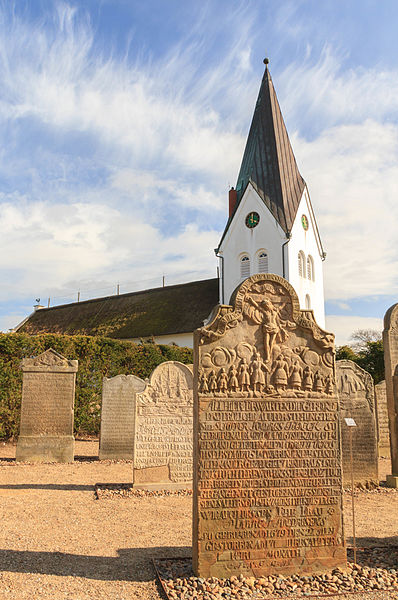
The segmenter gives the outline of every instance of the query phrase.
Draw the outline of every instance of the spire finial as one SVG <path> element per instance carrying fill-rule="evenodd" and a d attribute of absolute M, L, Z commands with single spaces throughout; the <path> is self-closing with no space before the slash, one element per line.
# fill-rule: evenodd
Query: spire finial
<path fill-rule="evenodd" d="M 263 62 L 265 65 L 267 69 L 267 67 L 268 63 L 269 65 L 269 60 L 268 58 L 264 58 Z"/>

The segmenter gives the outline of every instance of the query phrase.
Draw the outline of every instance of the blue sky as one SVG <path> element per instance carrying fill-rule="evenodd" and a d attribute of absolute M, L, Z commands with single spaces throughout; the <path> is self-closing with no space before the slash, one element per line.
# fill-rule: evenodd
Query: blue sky
<path fill-rule="evenodd" d="M 398 219 L 398 44 L 396 32 L 398 5 L 395 0 L 308 1 L 212 0 L 205 2 L 110 0 L 80 0 L 75 2 L 0 0 L 0 270 L 0 329 L 7 330 L 30 313 L 36 297 L 52 305 L 75 300 L 80 289 L 81 299 L 114 293 L 119 282 L 121 293 L 160 285 L 164 274 L 168 284 L 216 275 L 214 251 L 226 222 L 228 188 L 235 183 L 263 70 L 263 56 L 270 57 L 270 68 L 299 167 L 309 187 L 327 257 L 325 264 L 327 327 L 337 335 L 337 343 L 344 343 L 356 328 L 381 328 L 384 311 L 398 299 L 398 245 L 395 238 Z"/>

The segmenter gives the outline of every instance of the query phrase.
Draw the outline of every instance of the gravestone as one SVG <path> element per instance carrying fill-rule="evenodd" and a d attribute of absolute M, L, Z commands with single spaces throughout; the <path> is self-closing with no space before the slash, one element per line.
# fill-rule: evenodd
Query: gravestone
<path fill-rule="evenodd" d="M 134 446 L 134 472 L 133 479 L 135 487 L 147 487 L 174 488 L 192 486 L 192 455 L 193 451 L 192 438 L 193 416 L 193 378 L 192 369 L 188 366 L 175 361 L 161 363 L 153 372 L 145 391 L 137 395 Z"/>
<path fill-rule="evenodd" d="M 119 375 L 112 378 L 104 378 L 102 392 L 101 421 L 99 452 L 99 460 L 114 459 L 112 460 L 122 459 L 133 460 L 135 409 L 136 411 L 135 402 L 136 394 L 143 391 L 146 385 L 145 381 L 133 375 Z"/>
<path fill-rule="evenodd" d="M 34 358 L 22 359 L 23 380 L 20 433 L 17 444 L 16 453 L 16 461 L 43 462 L 74 462 L 73 416 L 76 373 L 78 369 L 78 361 L 66 359 L 52 348 Z"/>
<path fill-rule="evenodd" d="M 296 293 L 288 282 L 277 275 L 259 274 L 249 278 L 235 291 L 232 301 L 234 306 L 219 306 L 215 308 L 207 325 L 194 333 L 194 393 L 193 564 L 195 573 L 201 577 L 226 577 L 242 574 L 255 577 L 272 574 L 312 573 L 346 565 L 342 517 L 342 480 L 339 438 L 338 399 L 335 389 L 334 358 L 334 336 L 321 330 L 315 322 L 312 311 L 301 311 Z"/>
<path fill-rule="evenodd" d="M 398 303 L 388 309 L 384 318 L 383 343 L 384 351 L 385 375 L 389 428 L 392 475 L 387 475 L 387 485 L 390 487 L 398 488 Z"/>
<path fill-rule="evenodd" d="M 379 449 L 379 456 L 386 458 L 390 458 L 390 441 L 388 419 L 386 385 L 385 379 L 377 384 L 375 386 L 376 409 L 378 429 Z"/>
<path fill-rule="evenodd" d="M 336 362 L 336 375 L 337 389 L 340 401 L 340 414 L 343 464 L 343 482 L 345 486 L 351 485 L 350 440 L 350 435 L 352 435 L 354 485 L 361 485 L 366 487 L 378 485 L 378 452 L 374 384 L 373 379 L 370 374 L 350 360 L 341 360 Z M 349 428 L 345 423 L 344 418 L 353 418 L 356 424 L 351 433 Z"/>

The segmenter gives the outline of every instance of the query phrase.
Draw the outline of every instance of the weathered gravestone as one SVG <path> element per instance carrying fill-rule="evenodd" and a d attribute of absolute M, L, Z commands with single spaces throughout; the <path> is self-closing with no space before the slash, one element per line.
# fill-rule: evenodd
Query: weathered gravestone
<path fill-rule="evenodd" d="M 188 366 L 175 361 L 171 361 L 160 364 L 153 372 L 144 392 L 137 395 L 134 446 L 134 473 L 133 480 L 135 486 L 170 488 L 186 487 L 192 484 L 192 457 L 193 449 L 192 438 L 193 416 L 193 378 L 192 369 Z"/>
<path fill-rule="evenodd" d="M 111 459 L 133 459 L 134 433 L 135 412 L 136 410 L 135 402 L 136 394 L 143 391 L 146 385 L 145 381 L 133 375 L 119 375 L 112 378 L 104 378 L 102 392 L 101 421 L 99 452 L 99 456 L 100 460 Z"/>
<path fill-rule="evenodd" d="M 398 488 L 398 303 L 389 308 L 384 317 L 383 343 L 384 351 L 385 373 L 387 400 L 387 404 L 389 427 L 392 474 L 387 476 L 387 485 L 391 487 Z"/>
<path fill-rule="evenodd" d="M 354 484 L 366 487 L 378 485 L 378 452 L 374 384 L 373 379 L 370 374 L 350 360 L 341 360 L 336 362 L 336 373 L 337 389 L 340 401 L 340 413 L 343 463 L 343 485 L 351 485 L 350 445 L 350 435 L 352 435 L 353 469 Z M 345 423 L 344 418 L 353 418 L 357 426 L 350 429 Z"/>
<path fill-rule="evenodd" d="M 388 419 L 386 384 L 385 380 L 384 380 L 375 385 L 376 410 L 378 428 L 379 448 L 379 456 L 386 458 L 390 458 L 390 441 Z"/>
<path fill-rule="evenodd" d="M 73 416 L 76 373 L 78 369 L 78 361 L 66 359 L 51 348 L 37 357 L 22 360 L 23 382 L 20 433 L 16 450 L 16 461 L 45 462 L 74 462 Z"/>
<path fill-rule="evenodd" d="M 342 481 L 339 439 L 338 400 L 335 390 L 334 365 L 334 336 L 321 330 L 313 320 L 312 311 L 300 311 L 297 295 L 289 283 L 277 275 L 258 274 L 249 278 L 235 292 L 232 306 L 216 307 L 209 324 L 195 332 L 194 371 L 194 484 L 193 561 L 195 573 L 202 577 L 227 577 L 240 574 L 256 576 L 272 574 L 310 573 L 346 565 L 342 517 Z"/>

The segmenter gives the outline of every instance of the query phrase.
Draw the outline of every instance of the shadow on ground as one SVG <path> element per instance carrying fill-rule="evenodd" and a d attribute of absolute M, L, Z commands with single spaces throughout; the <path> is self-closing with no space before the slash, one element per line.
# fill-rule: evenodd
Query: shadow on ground
<path fill-rule="evenodd" d="M 8 550 L 0 550 L 0 571 L 4 571 L 24 573 L 34 573 L 50 575 L 79 577 L 98 580 L 143 582 L 155 579 L 156 573 L 152 562 L 153 558 L 167 558 L 186 556 L 190 556 L 192 551 L 191 547 L 154 547 L 152 548 L 140 548 L 118 549 L 118 557 L 112 557 L 79 555 L 57 552 L 43 552 Z"/>
<path fill-rule="evenodd" d="M 38 484 L 10 484 L 0 485 L 0 489 L 6 489 L 10 490 L 15 489 L 33 489 L 53 490 L 76 491 L 94 491 L 94 485 L 84 484 L 45 484 L 40 483 Z"/>

